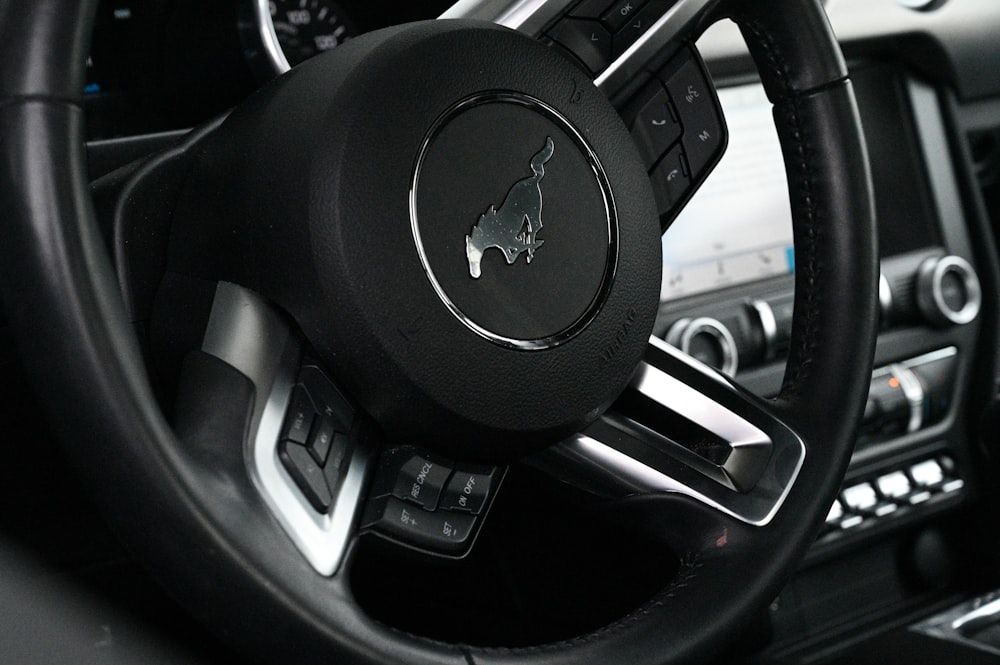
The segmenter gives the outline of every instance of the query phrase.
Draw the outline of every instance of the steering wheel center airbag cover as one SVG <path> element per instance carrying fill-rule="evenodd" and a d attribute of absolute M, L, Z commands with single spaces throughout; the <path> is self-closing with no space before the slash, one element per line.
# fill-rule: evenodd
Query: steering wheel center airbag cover
<path fill-rule="evenodd" d="M 502 346 L 526 350 L 544 349 L 565 342 L 583 330 L 600 311 L 616 269 L 618 227 L 613 198 L 604 168 L 595 153 L 564 116 L 545 102 L 519 93 L 489 92 L 466 98 L 447 111 L 429 132 L 414 170 L 410 209 L 414 241 L 429 280 L 446 307 L 470 330 Z"/>
<path fill-rule="evenodd" d="M 215 247 L 213 278 L 248 284 L 289 311 L 333 376 L 390 435 L 465 458 L 501 459 L 559 440 L 590 424 L 625 388 L 646 347 L 658 304 L 661 263 L 658 218 L 645 170 L 620 116 L 584 73 L 554 49 L 489 22 L 440 20 L 372 32 L 293 69 L 234 112 L 215 135 L 211 154 L 227 156 L 200 164 L 188 190 L 198 228 L 187 228 L 174 257 Z M 208 200 L 227 232 L 201 239 L 218 222 L 206 223 Z"/>

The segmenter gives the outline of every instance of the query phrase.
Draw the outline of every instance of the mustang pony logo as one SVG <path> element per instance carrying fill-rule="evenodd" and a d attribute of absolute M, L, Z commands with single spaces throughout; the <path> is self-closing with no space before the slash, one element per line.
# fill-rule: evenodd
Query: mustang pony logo
<path fill-rule="evenodd" d="M 516 182 L 510 189 L 502 205 L 498 210 L 492 203 L 466 237 L 466 252 L 471 277 L 478 279 L 481 275 L 481 261 L 483 253 L 490 248 L 496 248 L 503 252 L 508 265 L 512 265 L 522 253 L 527 252 L 526 262 L 530 263 L 534 257 L 534 251 L 543 245 L 544 240 L 536 240 L 536 235 L 542 227 L 542 195 L 540 183 L 545 174 L 544 165 L 553 157 L 554 145 L 551 137 L 547 137 L 544 147 L 531 158 L 530 165 L 534 175 Z"/>

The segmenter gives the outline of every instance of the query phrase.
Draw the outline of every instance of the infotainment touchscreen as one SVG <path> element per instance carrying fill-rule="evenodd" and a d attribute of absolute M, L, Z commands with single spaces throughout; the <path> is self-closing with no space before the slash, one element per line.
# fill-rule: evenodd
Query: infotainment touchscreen
<path fill-rule="evenodd" d="M 719 165 L 666 232 L 663 239 L 663 276 L 660 299 L 670 300 L 762 278 L 789 273 L 794 270 L 791 217 L 784 166 L 769 103 L 761 86 L 757 84 L 719 89 L 719 96 L 730 131 L 729 146 Z"/>
<path fill-rule="evenodd" d="M 760 84 L 719 88 L 719 97 L 730 129 L 730 144 L 721 162 L 664 235 L 661 299 L 671 300 L 795 271 L 790 210 L 785 172 L 769 103 Z M 870 159 L 874 187 L 880 254 L 884 258 L 940 244 L 940 225 L 908 92 L 906 76 L 894 67 L 873 62 L 851 68 Z"/>

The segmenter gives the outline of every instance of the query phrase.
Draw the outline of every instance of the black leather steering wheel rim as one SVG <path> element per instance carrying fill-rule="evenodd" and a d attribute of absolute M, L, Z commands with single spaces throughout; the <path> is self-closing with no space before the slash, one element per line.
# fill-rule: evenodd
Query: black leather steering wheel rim
<path fill-rule="evenodd" d="M 0 10 L 0 123 L 4 218 L 4 301 L 22 355 L 64 446 L 127 543 L 202 620 L 226 633 L 240 632 L 250 653 L 308 662 L 324 660 L 333 648 L 359 662 L 500 663 L 639 662 L 689 662 L 719 647 L 726 629 L 774 594 L 812 539 L 846 468 L 871 369 L 876 323 L 877 270 L 870 179 L 850 81 L 818 0 L 736 1 L 721 3 L 719 12 L 735 19 L 745 34 L 772 102 L 789 174 L 796 248 L 796 310 L 788 372 L 773 411 L 810 443 L 805 462 L 787 505 L 766 528 L 728 524 L 725 552 L 716 547 L 717 533 L 706 527 L 702 547 L 682 553 L 683 570 L 673 584 L 631 615 L 601 630 L 567 641 L 524 649 L 475 648 L 439 643 L 403 634 L 372 621 L 357 610 L 344 576 L 318 579 L 279 530 L 249 483 L 233 486 L 229 502 L 219 501 L 219 488 L 193 460 L 197 452 L 179 443 L 154 400 L 87 192 L 81 100 L 87 34 L 97 2 L 40 1 L 4 4 Z M 716 528 L 719 520 L 705 508 L 677 498 L 679 514 Z M 130 496 L 120 496 L 108 478 L 129 477 Z M 242 468 L 218 470 L 228 483 Z"/>

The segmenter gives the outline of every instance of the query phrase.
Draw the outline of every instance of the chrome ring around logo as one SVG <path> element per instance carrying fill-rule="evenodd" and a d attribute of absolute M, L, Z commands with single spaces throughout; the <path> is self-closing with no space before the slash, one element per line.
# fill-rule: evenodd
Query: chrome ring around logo
<path fill-rule="evenodd" d="M 616 274 L 618 255 L 618 220 L 609 180 L 597 155 L 570 121 L 555 108 L 539 99 L 520 93 L 501 91 L 489 91 L 470 96 L 455 104 L 439 116 L 427 133 L 421 145 L 413 170 L 409 194 L 411 229 L 416 249 L 427 278 L 441 301 L 457 320 L 476 334 L 503 347 L 522 350 L 542 350 L 563 344 L 584 330 L 599 313 Z M 435 138 L 452 118 L 474 107 L 493 103 L 507 103 L 527 108 L 551 120 L 567 135 L 571 137 L 577 149 L 585 156 L 602 196 L 607 223 L 607 257 L 602 281 L 592 301 L 578 318 L 564 329 L 552 335 L 535 339 L 517 339 L 495 333 L 473 321 L 452 301 L 436 277 L 425 250 L 420 230 L 417 201 L 421 170 L 428 150 Z M 513 264 L 522 251 L 527 252 L 528 263 L 544 241 L 535 238 L 533 230 L 529 228 L 532 237 L 521 238 L 523 247 L 505 251 L 508 264 Z M 539 144 L 551 156 L 552 138 L 545 136 L 538 136 Z M 479 265 L 468 255 L 471 278 L 478 278 Z M 470 234 L 480 227 L 480 223 L 470 219 L 465 232 Z M 534 170 L 540 153 L 536 153 L 531 165 Z M 470 236 L 466 235 L 467 255 Z M 498 214 L 494 206 L 489 206 L 493 213 Z"/>

